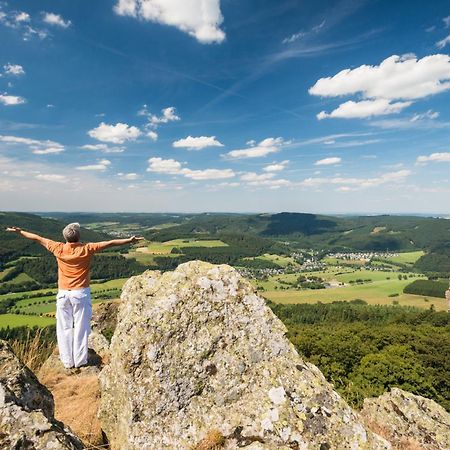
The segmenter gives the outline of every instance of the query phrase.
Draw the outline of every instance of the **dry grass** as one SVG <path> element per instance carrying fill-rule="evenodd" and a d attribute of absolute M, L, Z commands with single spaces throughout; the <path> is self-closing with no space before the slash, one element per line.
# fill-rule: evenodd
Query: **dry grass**
<path fill-rule="evenodd" d="M 190 449 L 193 450 L 220 450 L 223 446 L 225 442 L 225 438 L 219 430 L 210 430 L 202 440 L 197 444 Z"/>
<path fill-rule="evenodd" d="M 52 353 L 56 344 L 43 337 L 43 329 L 39 329 L 37 332 L 33 333 L 29 329 L 26 340 L 15 340 L 10 342 L 11 347 L 18 358 L 28 367 L 34 372 L 36 372 L 48 358 Z"/>
<path fill-rule="evenodd" d="M 67 375 L 56 370 L 46 370 L 39 374 L 39 380 L 43 384 L 50 390 L 54 398 L 55 404 L 55 418 L 61 421 L 70 427 L 73 432 L 85 443 L 88 448 L 102 448 L 103 440 L 101 429 L 101 425 L 97 415 L 100 397 L 98 378 L 96 374 Z"/>

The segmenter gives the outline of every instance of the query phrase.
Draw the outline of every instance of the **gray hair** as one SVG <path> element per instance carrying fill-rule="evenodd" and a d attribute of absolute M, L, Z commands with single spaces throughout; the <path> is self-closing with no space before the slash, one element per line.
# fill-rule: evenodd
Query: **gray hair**
<path fill-rule="evenodd" d="M 70 223 L 64 228 L 62 233 L 64 238 L 66 241 L 71 243 L 78 242 L 80 239 L 80 224 L 78 223 Z"/>

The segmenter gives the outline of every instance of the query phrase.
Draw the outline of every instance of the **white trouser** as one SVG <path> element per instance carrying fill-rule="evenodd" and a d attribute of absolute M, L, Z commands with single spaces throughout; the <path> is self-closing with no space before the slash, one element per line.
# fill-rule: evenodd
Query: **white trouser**
<path fill-rule="evenodd" d="M 87 364 L 88 352 L 88 337 L 90 333 L 90 322 L 92 315 L 91 295 L 90 288 L 82 288 L 73 290 L 64 290 L 60 289 L 57 294 L 57 310 L 56 314 L 57 326 L 57 339 L 61 361 L 66 368 L 77 367 Z"/>

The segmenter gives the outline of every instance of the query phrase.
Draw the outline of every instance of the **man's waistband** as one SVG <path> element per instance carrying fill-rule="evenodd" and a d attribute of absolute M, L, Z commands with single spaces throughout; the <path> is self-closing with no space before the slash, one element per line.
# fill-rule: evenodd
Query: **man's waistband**
<path fill-rule="evenodd" d="M 58 288 L 58 292 L 90 292 L 90 287 L 86 287 L 82 288 L 66 289 Z"/>

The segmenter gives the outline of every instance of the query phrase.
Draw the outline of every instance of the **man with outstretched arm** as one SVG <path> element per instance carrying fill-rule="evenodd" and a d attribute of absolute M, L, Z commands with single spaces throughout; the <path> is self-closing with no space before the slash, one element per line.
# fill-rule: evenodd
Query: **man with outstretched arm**
<path fill-rule="evenodd" d="M 80 367 L 87 364 L 88 352 L 88 337 L 90 333 L 90 322 L 92 315 L 90 284 L 90 264 L 93 254 L 110 247 L 128 244 L 144 239 L 134 236 L 129 238 L 93 243 L 80 243 L 80 224 L 72 223 L 65 227 L 62 233 L 66 242 L 56 242 L 33 233 L 24 231 L 17 227 L 7 228 L 7 231 L 13 232 L 42 245 L 56 257 L 58 265 L 58 285 L 56 318 L 57 322 L 57 336 L 60 358 L 64 366 L 68 369 Z"/>

